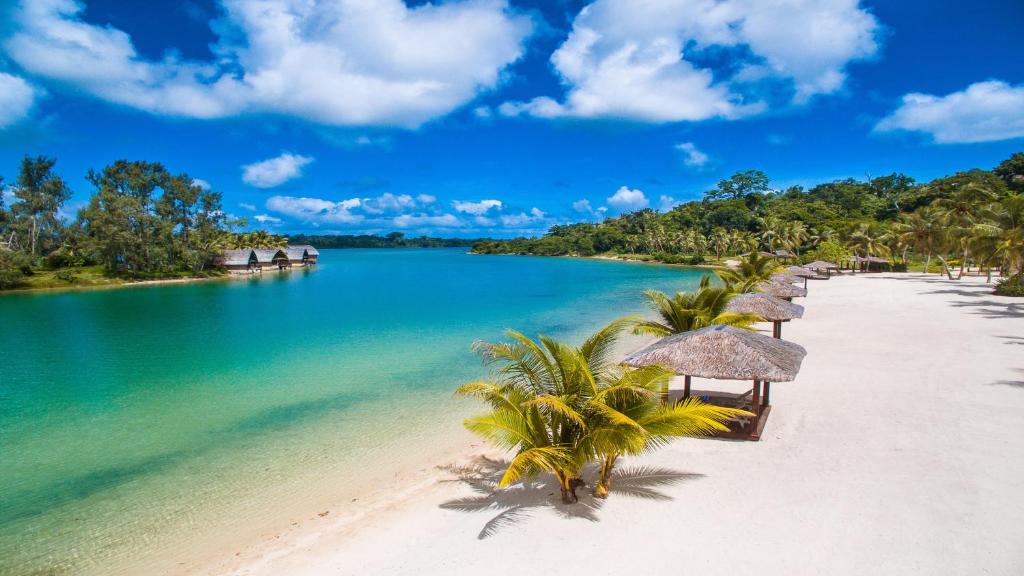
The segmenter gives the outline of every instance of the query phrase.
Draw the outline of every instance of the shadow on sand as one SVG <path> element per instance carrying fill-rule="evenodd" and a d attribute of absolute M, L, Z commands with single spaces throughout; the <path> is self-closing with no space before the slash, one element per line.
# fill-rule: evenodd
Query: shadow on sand
<path fill-rule="evenodd" d="M 541 510 L 550 510 L 567 519 L 582 519 L 597 523 L 600 519 L 598 514 L 605 501 L 592 496 L 586 486 L 578 490 L 579 500 L 576 504 L 568 505 L 561 503 L 557 482 L 552 475 L 547 474 L 517 483 L 505 489 L 499 489 L 498 484 L 508 464 L 507 460 L 479 456 L 470 465 L 441 467 L 455 476 L 449 482 L 463 483 L 473 491 L 474 495 L 443 502 L 441 508 L 471 513 L 480 512 L 498 512 L 495 516 L 486 521 L 478 535 L 478 539 L 485 539 L 506 528 L 511 527 Z M 672 500 L 662 489 L 689 480 L 701 478 L 703 474 L 689 474 L 663 468 L 638 466 L 618 469 L 613 472 L 611 498 L 622 495 L 653 500 Z M 583 476 L 594 478 L 593 470 L 588 468 Z"/>
<path fill-rule="evenodd" d="M 1007 386 L 1020 389 L 1024 389 L 1024 379 L 1019 380 L 999 380 L 992 383 L 992 385 Z M 1019 373 L 1024 377 L 1024 369 L 1020 369 L 1014 369 L 1014 371 Z"/>

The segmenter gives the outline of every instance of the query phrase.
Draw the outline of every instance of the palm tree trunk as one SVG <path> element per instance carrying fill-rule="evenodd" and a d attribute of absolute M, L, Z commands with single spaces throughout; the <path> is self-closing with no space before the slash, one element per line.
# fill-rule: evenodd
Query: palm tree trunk
<path fill-rule="evenodd" d="M 579 476 L 574 476 L 562 471 L 557 471 L 555 473 L 559 482 L 562 502 L 565 504 L 573 504 L 578 502 L 578 497 L 575 491 L 578 487 L 586 485 Z"/>
<path fill-rule="evenodd" d="M 929 269 L 931 256 L 930 252 L 929 252 L 926 257 L 926 262 L 924 270 L 924 275 L 927 275 Z"/>
<path fill-rule="evenodd" d="M 594 491 L 594 496 L 600 498 L 607 498 L 611 487 L 611 475 L 617 456 L 615 455 L 609 455 L 602 459 L 598 482 Z"/>

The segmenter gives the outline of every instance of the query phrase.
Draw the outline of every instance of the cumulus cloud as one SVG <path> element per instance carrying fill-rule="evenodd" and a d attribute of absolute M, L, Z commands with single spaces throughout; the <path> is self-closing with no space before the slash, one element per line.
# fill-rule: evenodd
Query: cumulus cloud
<path fill-rule="evenodd" d="M 0 129 L 5 128 L 27 117 L 38 95 L 38 91 L 24 79 L 20 77 L 0 72 Z"/>
<path fill-rule="evenodd" d="M 313 162 L 313 158 L 285 152 L 277 157 L 242 166 L 243 172 L 242 180 L 246 183 L 259 188 L 270 188 L 278 186 L 290 180 L 301 176 L 302 168 Z"/>
<path fill-rule="evenodd" d="M 685 142 L 676 145 L 676 149 L 681 151 L 684 156 L 684 164 L 688 166 L 699 167 L 705 165 L 709 159 L 708 155 L 698 149 L 694 143 L 690 142 Z"/>
<path fill-rule="evenodd" d="M 367 212 L 371 214 L 381 214 L 387 212 L 400 212 L 416 206 L 416 201 L 412 196 L 404 194 L 400 195 L 395 195 L 391 193 L 385 193 L 375 198 L 371 198 L 363 199 L 361 203 L 362 208 Z"/>
<path fill-rule="evenodd" d="M 208 182 L 202 179 L 194 178 L 191 183 L 192 185 L 200 188 L 204 190 L 210 190 L 211 186 Z"/>
<path fill-rule="evenodd" d="M 455 216 L 451 214 L 433 215 L 420 214 L 414 215 L 405 214 L 395 217 L 393 220 L 394 225 L 401 228 L 418 227 L 426 226 L 431 227 L 452 228 L 464 226 L 464 223 Z"/>
<path fill-rule="evenodd" d="M 256 211 L 256 206 L 252 204 L 248 203 L 239 203 L 239 207 L 249 211 Z"/>
<path fill-rule="evenodd" d="M 666 195 L 661 195 L 659 199 L 659 208 L 661 212 L 668 212 L 673 208 L 681 203 L 681 202 L 670 196 Z"/>
<path fill-rule="evenodd" d="M 573 210 L 579 213 L 587 214 L 596 218 L 601 217 L 607 211 L 607 207 L 601 206 L 595 209 L 591 204 L 590 199 L 580 199 L 572 203 Z"/>
<path fill-rule="evenodd" d="M 901 106 L 875 126 L 875 131 L 915 131 L 930 134 L 935 143 L 972 143 L 997 141 L 1024 137 L 1024 85 L 1013 86 L 1001 81 L 991 80 L 972 84 L 963 90 L 943 96 L 911 93 L 903 97 Z"/>
<path fill-rule="evenodd" d="M 246 113 L 274 113 L 295 116 L 330 125 L 387 125 L 413 127 L 446 114 L 476 97 L 479 92 L 497 86 L 503 69 L 523 55 L 523 43 L 533 27 L 528 17 L 512 14 L 503 0 L 476 0 L 409 7 L 401 0 L 222 0 L 224 15 L 213 31 L 221 36 L 211 48 L 216 58 L 206 62 L 189 61 L 173 53 L 152 61 L 138 53 L 130 36 L 117 28 L 86 23 L 81 17 L 85 6 L 78 0 L 23 0 L 13 15 L 15 31 L 4 43 L 5 51 L 28 73 L 71 85 L 104 100 L 155 113 L 198 118 L 216 118 Z"/>
<path fill-rule="evenodd" d="M 503 204 L 500 200 L 492 199 L 486 199 L 478 202 L 462 201 L 455 201 L 451 204 L 457 212 L 475 215 L 483 215 L 493 209 L 501 209 Z"/>
<path fill-rule="evenodd" d="M 430 204 L 436 202 L 436 197 L 432 195 L 428 194 L 419 194 L 416 198 L 418 202 L 425 204 Z"/>
<path fill-rule="evenodd" d="M 271 196 L 264 205 L 267 209 L 304 222 L 343 224 L 355 224 L 364 221 L 364 215 L 351 213 L 352 209 L 361 205 L 360 199 L 350 199 L 337 202 L 316 198 L 284 196 Z"/>
<path fill-rule="evenodd" d="M 626 186 L 621 186 L 611 197 L 607 198 L 607 203 L 613 207 L 620 211 L 632 211 L 646 208 L 649 204 L 649 200 L 641 190 L 637 189 L 631 189 Z"/>
<path fill-rule="evenodd" d="M 770 102 L 759 97 L 758 87 L 785 85 L 796 103 L 803 103 L 815 95 L 833 93 L 844 85 L 846 63 L 873 56 L 878 48 L 875 36 L 879 26 L 874 16 L 859 6 L 858 0 L 651 0 L 643 2 L 628 0 L 597 0 L 578 13 L 569 36 L 550 58 L 567 91 L 563 102 L 544 96 L 525 102 L 507 102 L 498 108 L 505 115 L 529 114 L 540 117 L 622 118 L 649 122 L 694 121 L 712 118 L 736 118 L 758 113 L 767 108 Z M 725 51 L 734 65 L 731 69 L 715 68 L 704 55 L 710 50 Z"/>
<path fill-rule="evenodd" d="M 265 214 L 259 214 L 254 217 L 254 219 L 262 224 L 267 224 L 274 225 L 279 224 L 283 221 L 279 218 L 275 217 Z"/>

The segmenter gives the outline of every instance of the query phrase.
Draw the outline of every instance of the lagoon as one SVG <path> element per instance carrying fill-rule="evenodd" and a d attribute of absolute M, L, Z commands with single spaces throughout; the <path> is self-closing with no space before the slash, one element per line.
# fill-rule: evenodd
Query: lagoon
<path fill-rule="evenodd" d="M 218 550 L 264 535 L 269 527 L 307 516 L 319 503 L 378 486 L 414 462 L 430 461 L 461 428 L 461 418 L 476 407 L 451 397 L 458 384 L 487 374 L 469 348 L 475 339 L 497 340 L 509 328 L 579 341 L 584 335 L 618 316 L 643 312 L 642 290 L 673 291 L 695 287 L 701 270 L 595 260 L 467 255 L 464 249 L 410 250 L 324 250 L 319 269 L 191 284 L 52 293 L 11 294 L 0 297 L 0 459 L 0 574 L 126 573 L 186 570 L 201 549 Z"/>

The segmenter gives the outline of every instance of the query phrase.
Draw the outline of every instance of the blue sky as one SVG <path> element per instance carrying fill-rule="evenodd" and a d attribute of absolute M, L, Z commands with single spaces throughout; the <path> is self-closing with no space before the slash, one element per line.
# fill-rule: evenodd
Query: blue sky
<path fill-rule="evenodd" d="M 28 0 L 0 6 L 0 174 L 12 181 L 23 154 L 57 156 L 59 171 L 76 191 L 71 210 L 92 192 L 83 175 L 118 159 L 159 161 L 223 192 L 225 211 L 279 232 L 343 233 L 400 231 L 451 236 L 537 235 L 554 223 L 589 220 L 647 206 L 660 210 L 693 198 L 739 169 L 761 168 L 777 187 L 903 171 L 921 181 L 972 167 L 989 168 L 1024 146 L 1024 58 L 1020 57 L 1019 31 L 1024 22 L 1024 4 L 1017 0 L 979 2 L 815 0 L 662 0 L 405 2 L 392 0 L 204 0 L 132 2 L 108 0 Z"/>

